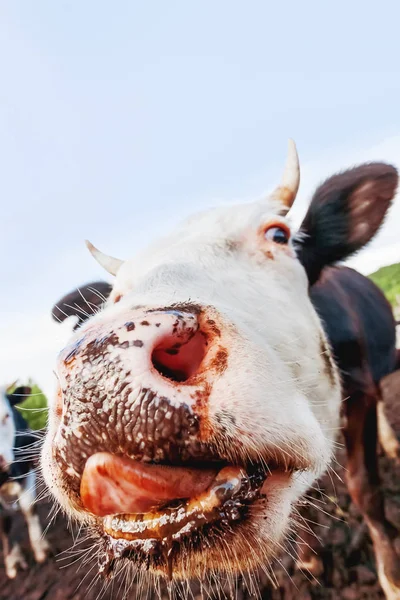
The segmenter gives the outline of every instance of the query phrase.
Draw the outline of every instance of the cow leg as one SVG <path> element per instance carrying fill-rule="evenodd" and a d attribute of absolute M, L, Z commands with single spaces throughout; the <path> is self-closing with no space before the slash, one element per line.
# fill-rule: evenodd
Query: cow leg
<path fill-rule="evenodd" d="M 387 456 L 399 462 L 400 460 L 400 444 L 398 439 L 386 416 L 383 401 L 381 398 L 377 405 L 378 417 L 378 430 L 379 440 L 382 447 Z"/>
<path fill-rule="evenodd" d="M 43 532 L 35 504 L 36 497 L 35 476 L 33 472 L 28 475 L 25 490 L 19 499 L 19 504 L 27 524 L 30 543 L 37 563 L 43 563 L 46 559 L 50 548 L 48 542 L 43 536 Z"/>
<path fill-rule="evenodd" d="M 386 519 L 384 512 L 384 499 L 380 487 L 377 448 L 377 401 L 378 395 L 372 387 L 370 393 L 354 393 L 345 401 L 346 424 L 344 430 L 348 459 L 346 476 L 349 492 L 353 501 L 363 515 L 367 524 L 373 542 L 377 565 L 378 574 L 380 583 L 388 600 L 400 600 L 400 561 L 393 544 L 397 531 Z"/>
<path fill-rule="evenodd" d="M 21 551 L 19 544 L 12 542 L 11 533 L 12 520 L 10 516 L 6 515 L 0 518 L 0 527 L 3 550 L 6 574 L 8 578 L 16 578 L 18 566 L 25 570 L 28 567 Z"/>
<path fill-rule="evenodd" d="M 36 507 L 33 506 L 23 511 L 27 523 L 30 542 L 37 563 L 43 563 L 46 559 L 50 549 L 47 540 L 43 537 L 43 533 L 38 514 L 37 515 Z"/>

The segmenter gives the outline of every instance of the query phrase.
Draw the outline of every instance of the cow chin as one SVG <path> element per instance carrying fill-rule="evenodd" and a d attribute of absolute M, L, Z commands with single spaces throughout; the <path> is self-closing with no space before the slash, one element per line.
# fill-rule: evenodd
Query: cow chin
<path fill-rule="evenodd" d="M 149 572 L 167 579 L 184 581 L 196 579 L 206 581 L 210 574 L 229 575 L 255 571 L 260 565 L 264 568 L 282 551 L 285 534 L 290 524 L 291 507 L 297 496 L 290 482 L 290 476 L 282 473 L 273 477 L 274 481 L 266 482 L 259 497 L 247 506 L 247 510 L 241 517 L 229 518 L 227 508 L 222 507 L 217 521 L 191 532 L 189 527 L 179 543 L 170 538 L 165 538 L 161 544 L 157 540 L 147 539 L 130 542 L 104 533 L 104 526 L 97 527 L 97 532 L 100 542 L 99 561 L 100 571 L 110 576 L 128 560 L 140 572 Z"/>
<path fill-rule="evenodd" d="M 270 460 L 268 464 L 256 463 L 239 466 L 226 465 L 226 460 L 216 467 L 216 477 L 205 491 L 188 500 L 173 501 L 143 514 L 132 514 L 126 513 L 101 516 L 95 516 L 82 507 L 82 503 L 75 497 L 58 464 L 54 463 L 44 447 L 43 454 L 43 468 L 48 485 L 67 513 L 88 527 L 97 541 L 97 557 L 99 572 L 108 578 L 118 574 L 127 562 L 139 573 L 147 573 L 176 581 L 199 579 L 203 581 L 212 573 L 230 576 L 235 574 L 254 571 L 260 566 L 264 569 L 284 549 L 284 539 L 291 522 L 291 514 L 293 506 L 315 477 L 315 472 L 296 469 L 294 461 L 291 467 Z M 114 460 L 113 456 L 105 453 L 101 456 L 104 469 L 104 460 Z M 91 457 L 87 463 L 99 461 L 97 453 Z M 85 474 L 90 467 L 86 466 L 81 484 L 83 490 Z M 88 507 L 91 503 L 84 498 Z"/>

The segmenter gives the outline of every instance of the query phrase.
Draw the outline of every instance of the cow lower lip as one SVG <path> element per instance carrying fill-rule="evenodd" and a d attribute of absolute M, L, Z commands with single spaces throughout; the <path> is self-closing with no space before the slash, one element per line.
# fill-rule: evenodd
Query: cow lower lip
<path fill-rule="evenodd" d="M 247 465 L 228 465 L 222 462 L 202 463 L 175 466 L 147 463 L 105 453 L 100 453 L 88 459 L 81 481 L 81 499 L 85 508 L 95 516 L 101 540 L 98 557 L 98 571 L 107 577 L 112 576 L 119 560 L 129 560 L 148 569 L 152 566 L 172 579 L 177 557 L 188 555 L 205 542 L 211 546 L 220 536 L 233 535 L 251 515 L 251 507 L 258 501 L 265 502 L 267 490 L 282 475 L 288 479 L 292 470 L 273 461 Z"/>
<path fill-rule="evenodd" d="M 224 513 L 229 514 L 232 521 L 239 516 L 238 507 L 239 501 L 254 499 L 254 491 L 249 477 L 241 467 L 225 467 L 217 475 L 211 486 L 199 496 L 185 501 L 169 503 L 160 510 L 143 514 L 127 514 L 108 516 L 103 519 L 103 526 L 106 533 L 118 539 L 125 539 L 130 541 L 138 539 L 178 539 L 190 530 L 220 519 Z M 227 507 L 229 500 L 231 504 Z"/>
<path fill-rule="evenodd" d="M 267 477 L 266 469 L 259 466 L 253 467 L 250 474 L 239 466 L 229 466 L 221 469 L 210 487 L 198 497 L 179 502 L 170 503 L 157 511 L 144 514 L 122 514 L 103 517 L 101 525 L 104 546 L 99 561 L 99 571 L 106 575 L 111 571 L 113 563 L 120 558 L 129 558 L 137 560 L 140 555 L 158 557 L 164 556 L 165 560 L 159 558 L 155 561 L 166 563 L 167 571 L 171 574 L 172 557 L 182 543 L 195 538 L 200 531 L 205 532 L 217 527 L 229 527 L 243 520 L 246 516 L 248 507 L 261 496 L 261 489 Z"/>

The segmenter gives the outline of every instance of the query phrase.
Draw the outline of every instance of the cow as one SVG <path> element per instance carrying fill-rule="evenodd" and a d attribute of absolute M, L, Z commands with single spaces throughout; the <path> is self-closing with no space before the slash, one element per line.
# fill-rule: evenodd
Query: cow
<path fill-rule="evenodd" d="M 280 552 L 290 526 L 293 506 L 329 467 L 342 416 L 348 458 L 347 471 L 349 493 L 367 522 L 374 544 L 380 582 L 388 599 L 400 598 L 400 562 L 393 543 L 396 533 L 384 516 L 377 461 L 377 408 L 380 403 L 379 379 L 396 369 L 395 326 L 391 308 L 374 284 L 358 273 L 338 264 L 365 246 L 378 231 L 396 193 L 398 177 L 395 167 L 382 163 L 365 164 L 328 178 L 315 192 L 300 228 L 296 231 L 288 214 L 298 191 L 300 174 L 296 147 L 291 141 L 281 184 L 269 195 L 253 203 L 211 209 L 188 220 L 176 231 L 127 262 L 105 255 L 88 242 L 92 255 L 116 279 L 103 309 L 81 324 L 57 360 L 58 393 L 52 408 L 41 460 L 44 477 L 55 499 L 68 515 L 89 526 L 98 538 L 99 571 L 110 577 L 126 564 L 173 582 L 222 574 L 230 576 L 268 565 Z M 299 563 L 307 566 L 309 559 L 300 553 Z"/>
<path fill-rule="evenodd" d="M 0 388 L 0 529 L 7 578 L 16 578 L 18 567 L 26 570 L 27 564 L 19 545 L 13 538 L 12 524 L 13 518 L 18 510 L 22 512 L 27 524 L 30 542 L 37 563 L 43 563 L 49 551 L 49 544 L 42 535 L 42 529 L 35 505 L 36 495 L 36 472 L 37 466 L 32 458 L 37 439 L 30 431 L 25 420 L 15 406 L 31 394 L 31 389 L 27 386 L 19 386 L 12 393 L 8 393 L 8 388 L 4 386 Z"/>

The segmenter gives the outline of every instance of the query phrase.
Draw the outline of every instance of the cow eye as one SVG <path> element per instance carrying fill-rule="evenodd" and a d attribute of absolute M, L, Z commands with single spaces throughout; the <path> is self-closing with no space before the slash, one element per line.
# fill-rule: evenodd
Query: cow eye
<path fill-rule="evenodd" d="M 264 233 L 265 240 L 272 241 L 279 244 L 287 244 L 289 240 L 290 236 L 289 230 L 285 227 L 281 225 L 276 225 L 268 227 Z"/>

